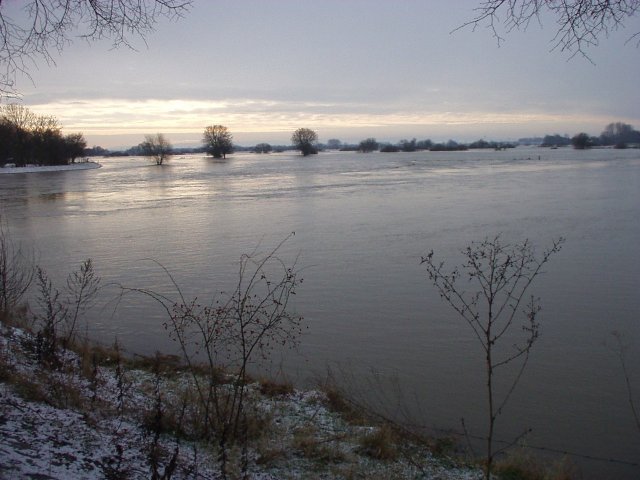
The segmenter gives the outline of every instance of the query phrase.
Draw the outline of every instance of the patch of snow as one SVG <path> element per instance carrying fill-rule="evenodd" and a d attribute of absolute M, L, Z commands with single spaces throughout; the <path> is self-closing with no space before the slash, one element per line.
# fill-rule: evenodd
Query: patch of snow
<path fill-rule="evenodd" d="M 91 162 L 82 162 L 65 165 L 49 166 L 42 166 L 28 165 L 24 167 L 6 166 L 0 169 L 0 174 L 11 174 L 30 173 L 51 172 L 58 171 L 81 170 L 94 169 L 101 168 L 102 165 L 96 162 Z"/>
<path fill-rule="evenodd" d="M 151 477 L 150 451 L 160 452 L 159 472 L 166 468 L 173 453 L 178 451 L 177 467 L 172 477 L 177 480 L 194 478 L 217 480 L 221 478 L 215 447 L 162 435 L 155 444 L 153 434 L 146 426 L 155 413 L 156 391 L 160 391 L 164 403 L 179 405 L 182 391 L 193 381 L 189 375 L 173 375 L 158 377 L 147 371 L 127 370 L 118 374 L 113 367 L 97 367 L 92 374 L 81 374 L 79 355 L 69 351 L 59 351 L 60 364 L 56 370 L 43 370 L 34 353 L 35 337 L 26 331 L 0 324 L 0 363 L 6 377 L 16 375 L 38 385 L 47 403 L 19 394 L 19 383 L 0 382 L 0 478 L 23 479 L 60 479 L 113 478 L 146 479 Z M 260 445 L 250 445 L 248 455 L 250 461 L 247 478 L 251 480 L 320 479 L 346 478 L 356 473 L 358 478 L 430 479 L 435 480 L 476 480 L 482 476 L 477 469 L 460 468 L 449 462 L 436 458 L 424 447 L 412 447 L 410 456 L 402 455 L 392 461 L 374 459 L 360 453 L 358 438 L 376 427 L 349 425 L 339 414 L 328 409 L 326 395 L 318 391 L 295 391 L 288 395 L 269 397 L 260 394 L 258 383 L 247 386 L 247 406 L 269 422 Z M 322 452 L 329 452 L 328 458 L 306 454 L 295 442 L 303 434 Z"/>

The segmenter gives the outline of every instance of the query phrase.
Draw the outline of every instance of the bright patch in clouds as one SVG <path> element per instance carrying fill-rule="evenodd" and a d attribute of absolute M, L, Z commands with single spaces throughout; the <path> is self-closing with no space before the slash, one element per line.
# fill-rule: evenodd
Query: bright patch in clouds
<path fill-rule="evenodd" d="M 120 99 L 76 100 L 30 105 L 32 111 L 54 115 L 68 132 L 80 131 L 91 141 L 92 136 L 129 136 L 160 132 L 168 134 L 191 134 L 197 143 L 200 135 L 207 125 L 220 124 L 227 126 L 234 134 L 243 133 L 246 140 L 260 141 L 260 133 L 277 134 L 283 144 L 288 142 L 290 132 L 302 126 L 317 129 L 322 136 L 323 131 L 341 132 L 344 139 L 366 135 L 366 129 L 372 129 L 370 135 L 380 135 L 387 131 L 389 139 L 402 134 L 400 128 L 408 126 L 423 133 L 424 138 L 443 135 L 450 137 L 475 135 L 481 127 L 490 134 L 493 126 L 518 125 L 527 126 L 524 135 L 534 124 L 543 127 L 564 124 L 591 123 L 604 126 L 605 118 L 586 118 L 582 115 L 553 112 L 543 113 L 535 112 L 473 111 L 465 112 L 444 110 L 436 111 L 431 106 L 424 108 L 413 106 L 407 108 L 387 106 L 379 109 L 385 113 L 377 113 L 368 105 L 315 102 L 278 101 L 255 99 L 233 99 L 213 101 L 189 100 L 154 100 L 135 101 Z M 408 130 L 405 136 L 416 135 Z M 235 138 L 242 141 L 242 136 Z"/>

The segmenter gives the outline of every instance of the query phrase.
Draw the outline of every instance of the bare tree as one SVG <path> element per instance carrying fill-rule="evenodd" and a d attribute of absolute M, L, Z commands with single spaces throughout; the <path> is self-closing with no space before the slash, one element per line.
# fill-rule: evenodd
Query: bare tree
<path fill-rule="evenodd" d="M 317 154 L 317 149 L 316 144 L 318 137 L 316 132 L 308 128 L 298 128 L 292 135 L 291 140 L 295 147 L 305 156 L 312 154 Z"/>
<path fill-rule="evenodd" d="M 205 128 L 202 142 L 205 147 L 207 152 L 215 158 L 226 158 L 226 154 L 231 153 L 233 150 L 232 135 L 225 126 L 219 125 L 213 125 Z"/>
<path fill-rule="evenodd" d="M 358 151 L 365 153 L 369 153 L 375 151 L 379 149 L 379 145 L 375 138 L 368 138 L 364 140 L 362 140 L 359 144 Z"/>
<path fill-rule="evenodd" d="M 0 107 L 0 123 L 4 126 L 3 151 L 3 156 L 13 158 L 12 162 L 19 166 L 29 163 L 35 163 L 43 165 L 64 165 L 82 155 L 86 146 L 86 141 L 81 133 L 63 136 L 61 127 L 55 116 L 35 114 L 26 107 L 19 104 L 10 104 Z"/>
<path fill-rule="evenodd" d="M 488 425 L 486 450 L 485 479 L 490 479 L 494 458 L 501 450 L 496 451 L 494 444 L 494 434 L 497 417 L 501 414 L 522 375 L 528 360 L 531 349 L 539 334 L 537 315 L 540 310 L 539 301 L 535 297 L 525 298 L 525 294 L 552 254 L 558 252 L 564 242 L 563 238 L 554 241 L 551 248 L 545 251 L 540 258 L 536 257 L 533 247 L 526 239 L 523 243 L 511 245 L 502 243 L 500 236 L 477 243 L 473 242 L 463 252 L 466 261 L 462 264 L 462 270 L 454 269 L 449 273 L 444 271 L 444 263 L 435 262 L 432 251 L 420 261 L 426 268 L 430 279 L 442 297 L 470 326 L 481 345 L 485 356 L 485 367 Z M 494 382 L 497 371 L 516 361 L 521 361 L 505 391 L 499 391 Z M 478 287 L 475 292 L 471 292 L 457 282 L 464 279 Z M 520 327 L 522 334 L 519 339 L 513 331 L 515 327 Z M 511 343 L 511 348 L 504 348 L 502 343 Z"/>
<path fill-rule="evenodd" d="M 13 6 L 6 2 L 0 1 L 0 66 L 0 96 L 17 96 L 16 77 L 19 73 L 29 75 L 29 70 L 40 60 L 54 64 L 53 52 L 61 53 L 64 47 L 75 38 L 94 40 L 105 38 L 111 39 L 115 47 L 123 45 L 130 46 L 131 37 L 143 37 L 153 30 L 159 19 L 163 17 L 171 19 L 180 17 L 190 9 L 191 0 L 31 0 L 24 2 L 15 2 Z"/>
<path fill-rule="evenodd" d="M 270 144 L 266 143 L 258 143 L 254 148 L 254 152 L 257 153 L 269 153 L 272 151 L 272 147 Z"/>
<path fill-rule="evenodd" d="M 73 133 L 65 136 L 65 142 L 67 153 L 72 163 L 75 163 L 76 158 L 83 156 L 87 145 L 86 141 L 82 133 Z"/>
<path fill-rule="evenodd" d="M 541 22 L 541 16 L 548 11 L 555 20 L 556 32 L 552 40 L 553 49 L 570 52 L 572 57 L 578 54 L 586 56 L 586 48 L 597 46 L 601 38 L 624 26 L 629 19 L 638 13 L 640 6 L 640 1 L 635 0 L 484 0 L 476 7 L 474 18 L 457 28 L 487 26 L 500 43 L 503 39 L 500 26 L 501 23 L 507 33 L 515 29 L 526 30 L 533 21 Z M 628 41 L 640 42 L 640 32 L 635 32 Z"/>
<path fill-rule="evenodd" d="M 160 133 L 153 135 L 145 135 L 145 141 L 140 144 L 140 148 L 142 152 L 142 155 L 152 158 L 156 163 L 156 165 L 162 165 L 164 161 L 170 157 L 172 153 L 172 146 L 168 140 Z"/>
<path fill-rule="evenodd" d="M 0 115 L 3 120 L 15 128 L 23 130 L 31 130 L 35 123 L 36 115 L 23 105 L 13 103 L 0 107 Z"/>

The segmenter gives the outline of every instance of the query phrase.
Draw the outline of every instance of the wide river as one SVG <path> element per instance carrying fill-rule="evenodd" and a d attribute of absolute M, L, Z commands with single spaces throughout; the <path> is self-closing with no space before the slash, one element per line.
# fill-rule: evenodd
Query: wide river
<path fill-rule="evenodd" d="M 526 445 L 581 454 L 572 457 L 587 478 L 640 478 L 640 434 L 633 417 L 619 349 L 612 332 L 618 332 L 623 342 L 632 396 L 640 411 L 640 151 L 519 148 L 507 151 L 429 152 L 387 154 L 325 153 L 305 158 L 291 152 L 266 155 L 236 154 L 221 162 L 201 156 L 175 157 L 162 167 L 141 158 L 104 158 L 97 170 L 0 175 L 0 212 L 14 239 L 37 251 L 38 262 L 61 287 L 66 276 L 86 258 L 92 258 L 102 281 L 167 292 L 170 286 L 165 273 L 152 259 L 167 268 L 187 295 L 202 298 L 235 287 L 239 255 L 256 250 L 267 251 L 295 230 L 278 254 L 287 262 L 296 261 L 304 279 L 293 304 L 307 324 L 298 352 L 276 359 L 275 366 L 301 385 L 331 370 L 356 374 L 350 386 L 376 402 L 385 398 L 389 410 L 398 415 L 406 410 L 396 405 L 400 395 L 414 421 L 435 429 L 461 430 L 462 417 L 471 436 L 485 433 L 482 350 L 468 325 L 439 298 L 419 260 L 431 250 L 451 267 L 462 260 L 459 251 L 471 242 L 500 234 L 506 243 L 528 239 L 541 251 L 560 236 L 567 237 L 565 246 L 549 263 L 531 291 L 541 298 L 541 334 L 521 383 L 498 422 L 498 438 L 508 440 L 530 426 Z M 107 288 L 89 319 L 89 333 L 107 343 L 116 338 L 131 351 L 146 353 L 174 348 L 162 326 L 162 311 L 145 296 L 128 296 L 115 303 L 116 288 Z M 586 456 L 614 461 L 587 460 Z"/>

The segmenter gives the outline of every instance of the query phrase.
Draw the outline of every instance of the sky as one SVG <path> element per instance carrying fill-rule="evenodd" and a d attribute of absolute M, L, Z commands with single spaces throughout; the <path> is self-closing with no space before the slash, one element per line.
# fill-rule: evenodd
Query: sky
<path fill-rule="evenodd" d="M 355 143 L 367 137 L 389 142 L 413 138 L 437 141 L 509 140 L 555 133 L 572 135 L 583 131 L 597 136 L 609 122 L 623 121 L 640 130 L 640 47 L 628 38 L 640 30 L 640 18 L 632 18 L 626 29 L 617 31 L 588 51 L 590 60 L 553 49 L 554 19 L 543 17 L 524 31 L 509 31 L 500 45 L 487 28 L 454 30 L 472 17 L 479 2 L 467 0 L 196 0 L 190 12 L 178 21 L 161 20 L 145 40 L 133 39 L 133 48 L 112 48 L 110 41 L 88 42 L 77 38 L 49 63 L 38 61 L 29 78 L 17 78 L 23 104 L 38 114 L 55 115 L 66 133 L 82 132 L 90 145 L 113 149 L 139 144 L 146 134 L 164 133 L 175 146 L 199 146 L 205 126 L 217 124 L 227 125 L 237 144 L 250 146 L 260 142 L 288 145 L 293 130 L 302 127 L 316 129 L 321 142 L 333 138 Z"/>

